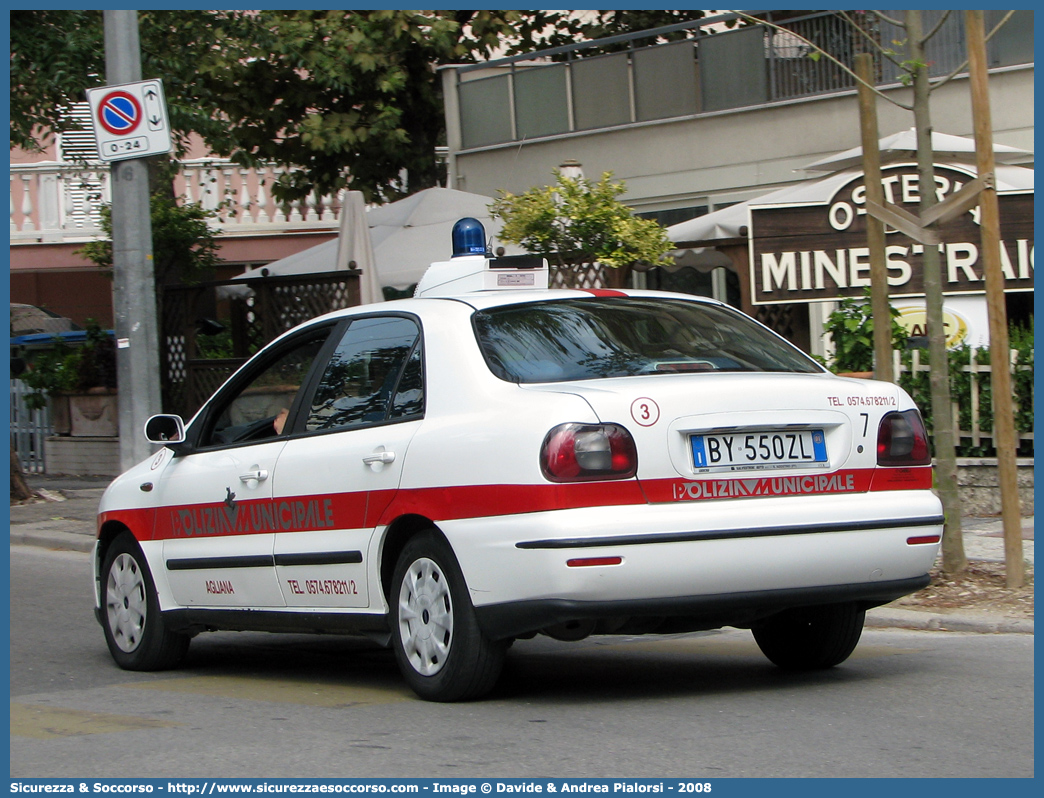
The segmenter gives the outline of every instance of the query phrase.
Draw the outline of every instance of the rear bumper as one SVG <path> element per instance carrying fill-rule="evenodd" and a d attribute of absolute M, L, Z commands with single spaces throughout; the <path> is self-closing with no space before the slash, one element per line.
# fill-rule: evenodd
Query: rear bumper
<path fill-rule="evenodd" d="M 660 619 L 656 631 L 672 632 L 693 631 L 730 626 L 749 627 L 761 619 L 793 607 L 854 602 L 866 609 L 883 604 L 927 586 L 930 580 L 928 574 L 910 579 L 849 585 L 834 585 L 793 589 L 675 597 L 670 598 L 597 602 L 556 599 L 534 600 L 482 606 L 476 609 L 477 620 L 484 634 L 493 639 L 512 637 L 570 621 L 608 621 L 606 629 L 626 629 L 649 619 Z M 642 630 L 653 631 L 647 625 Z"/>
<path fill-rule="evenodd" d="M 596 537 L 583 537 L 522 541 L 515 545 L 520 549 L 552 549 L 585 548 L 719 540 L 733 540 L 794 535 L 821 534 L 836 532 L 851 532 L 865 530 L 921 528 L 943 524 L 944 518 L 940 515 L 922 517 L 813 524 L 786 524 L 778 526 L 755 527 L 720 530 L 702 530 L 655 534 L 637 534 Z"/>
<path fill-rule="evenodd" d="M 584 508 L 443 522 L 439 525 L 455 551 L 484 631 L 499 637 L 523 633 L 565 620 L 632 616 L 686 618 L 704 628 L 742 624 L 792 606 L 856 600 L 872 607 L 924 587 L 939 549 L 943 525 L 940 501 L 929 491 L 895 491 L 842 496 L 798 498 L 764 498 L 693 503 Z"/>

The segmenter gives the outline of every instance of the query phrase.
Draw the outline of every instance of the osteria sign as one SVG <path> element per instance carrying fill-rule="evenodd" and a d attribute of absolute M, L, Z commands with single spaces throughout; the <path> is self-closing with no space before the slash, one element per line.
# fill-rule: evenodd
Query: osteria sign
<path fill-rule="evenodd" d="M 869 252 L 867 245 L 864 177 L 860 174 L 840 187 L 825 201 L 750 206 L 750 251 L 752 300 L 754 304 L 799 303 L 832 300 L 848 296 L 862 296 L 870 281 Z M 1033 191 L 998 193 L 1002 246 L 1001 258 L 1006 291 L 1033 291 Z M 973 294 L 985 291 L 980 256 L 979 206 L 938 227 L 944 288 L 946 294 Z M 890 296 L 923 296 L 923 246 L 899 231 L 886 227 L 886 253 Z M 885 199 L 916 214 L 920 199 L 919 175 L 915 164 L 898 164 L 881 169 Z M 956 166 L 935 164 L 936 193 L 941 201 L 957 191 L 976 174 Z"/>

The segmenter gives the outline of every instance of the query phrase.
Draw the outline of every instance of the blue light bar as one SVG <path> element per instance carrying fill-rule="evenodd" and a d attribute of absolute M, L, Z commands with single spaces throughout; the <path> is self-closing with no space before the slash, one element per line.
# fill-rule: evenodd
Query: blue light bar
<path fill-rule="evenodd" d="M 466 217 L 459 220 L 454 226 L 452 231 L 453 257 L 473 255 L 486 255 L 485 231 L 482 223 L 471 217 Z"/>

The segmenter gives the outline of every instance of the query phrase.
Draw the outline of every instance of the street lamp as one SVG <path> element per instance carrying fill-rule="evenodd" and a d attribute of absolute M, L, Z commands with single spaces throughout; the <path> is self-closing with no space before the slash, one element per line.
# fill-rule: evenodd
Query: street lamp
<path fill-rule="evenodd" d="M 582 180 L 584 176 L 580 162 L 572 159 L 567 159 L 559 165 L 559 171 L 562 177 L 568 178 L 574 180 Z"/>

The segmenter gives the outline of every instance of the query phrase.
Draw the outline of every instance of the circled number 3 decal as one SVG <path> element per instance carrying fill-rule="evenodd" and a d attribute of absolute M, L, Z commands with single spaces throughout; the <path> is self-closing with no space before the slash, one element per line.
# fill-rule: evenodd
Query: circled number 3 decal
<path fill-rule="evenodd" d="M 656 424 L 661 413 L 658 406 L 653 400 L 646 397 L 635 399 L 631 406 L 631 413 L 632 417 L 639 425 L 647 427 Z"/>

